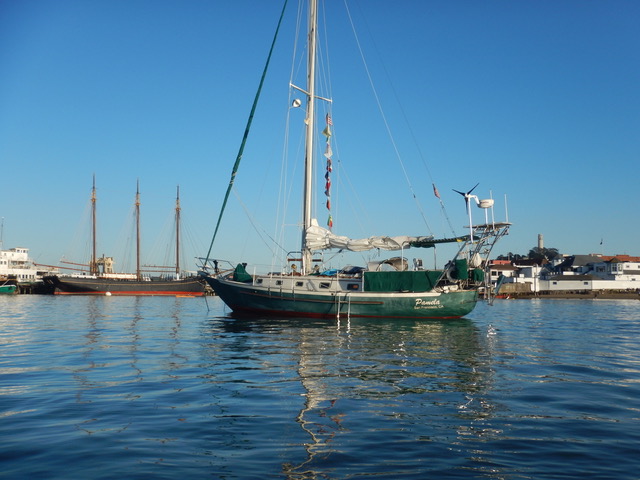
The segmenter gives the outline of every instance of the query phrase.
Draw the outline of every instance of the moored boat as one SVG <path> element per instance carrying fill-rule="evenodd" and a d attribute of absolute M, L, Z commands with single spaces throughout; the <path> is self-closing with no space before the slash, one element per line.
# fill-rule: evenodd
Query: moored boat
<path fill-rule="evenodd" d="M 47 275 L 56 274 L 58 270 L 54 267 L 50 267 L 36 264 L 29 256 L 29 249 L 24 247 L 17 247 L 6 250 L 1 249 L 2 242 L 0 240 L 0 285 L 7 286 L 7 293 L 53 293 L 43 282 L 43 277 Z"/>
<path fill-rule="evenodd" d="M 331 141 L 333 122 L 331 112 L 326 112 L 323 124 L 316 126 L 316 103 L 323 102 L 329 108 L 333 103 L 316 91 L 316 73 L 318 22 L 317 0 L 309 0 L 307 47 L 307 85 L 303 88 L 291 84 L 292 88 L 306 96 L 304 172 L 301 244 L 299 253 L 288 256 L 280 271 L 264 273 L 248 272 L 244 262 L 223 271 L 219 268 L 223 260 L 212 258 L 211 252 L 230 191 L 234 182 L 263 81 L 255 99 L 208 253 L 202 260 L 201 274 L 220 298 L 235 312 L 272 316 L 313 317 L 335 317 L 341 315 L 372 318 L 447 319 L 463 317 L 472 311 L 478 299 L 478 290 L 488 285 L 485 274 L 488 256 L 496 242 L 509 231 L 510 222 L 489 222 L 486 212 L 493 207 L 493 199 L 481 200 L 472 193 L 475 188 L 463 194 L 469 216 L 469 234 L 438 239 L 433 236 L 374 236 L 358 240 L 333 234 L 333 221 L 329 213 L 328 228 L 320 227 L 312 212 L 316 157 L 324 156 L 326 164 L 322 189 L 326 198 L 326 208 L 330 210 L 332 159 Z M 410 269 L 408 261 L 402 256 L 376 262 L 368 262 L 366 267 L 327 268 L 322 259 L 315 257 L 317 253 L 331 250 L 341 252 L 384 251 L 399 251 L 403 254 L 408 248 L 431 248 L 448 243 L 459 247 L 450 262 L 442 269 L 426 270 L 418 259 Z M 485 223 L 474 226 L 471 211 L 472 201 L 485 212 Z M 315 137 L 320 130 L 326 139 L 326 145 L 320 145 L 324 153 L 317 152 Z M 293 107 L 301 106 L 301 100 L 294 100 Z M 434 183 L 434 193 L 440 198 Z"/>
<path fill-rule="evenodd" d="M 6 280 L 2 281 L 2 279 L 0 279 L 0 294 L 13 294 L 17 293 L 18 287 L 14 284 L 10 283 Z"/>
<path fill-rule="evenodd" d="M 179 188 L 176 200 L 175 215 L 176 223 L 176 264 L 173 272 L 166 272 L 160 276 L 153 276 L 144 272 L 140 264 L 140 230 L 139 226 L 140 214 L 139 187 L 136 192 L 135 208 L 136 228 L 136 272 L 131 274 L 116 273 L 113 268 L 114 262 L 112 257 L 96 257 L 96 188 L 94 179 L 91 196 L 92 216 L 92 256 L 88 265 L 80 265 L 88 268 L 88 272 L 72 275 L 50 275 L 43 278 L 44 283 L 54 289 L 54 293 L 58 295 L 83 295 L 150 296 L 154 295 L 177 296 L 203 296 L 205 287 L 201 279 L 196 275 L 182 274 L 180 267 L 180 213 Z"/>
<path fill-rule="evenodd" d="M 162 295 L 173 296 L 201 296 L 205 293 L 201 280 L 197 277 L 191 277 L 180 279 L 168 279 L 148 277 L 144 280 L 121 278 L 112 278 L 103 275 L 97 276 L 86 275 L 66 276 L 59 276 L 48 276 L 44 278 L 45 283 L 54 288 L 57 295 L 72 295 L 76 294 L 91 295 L 106 295 L 123 296 L 127 295 L 144 296 Z"/>

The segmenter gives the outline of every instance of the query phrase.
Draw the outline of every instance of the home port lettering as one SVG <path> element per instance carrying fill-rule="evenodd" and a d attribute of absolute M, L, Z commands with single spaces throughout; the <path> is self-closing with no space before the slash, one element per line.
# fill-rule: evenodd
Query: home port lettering
<path fill-rule="evenodd" d="M 417 298 L 415 304 L 414 309 L 435 309 L 442 308 L 445 307 L 441 304 L 439 299 L 428 300 Z"/>

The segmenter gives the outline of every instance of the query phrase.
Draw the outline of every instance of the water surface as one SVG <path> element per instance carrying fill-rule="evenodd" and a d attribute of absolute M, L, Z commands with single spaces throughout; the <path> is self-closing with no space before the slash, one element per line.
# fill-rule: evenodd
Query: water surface
<path fill-rule="evenodd" d="M 3 478 L 90 479 L 130 478 L 309 479 L 381 478 L 434 479 L 640 479 L 640 403 L 640 301 L 556 300 L 496 301 L 495 306 L 480 305 L 466 320 L 446 321 L 249 319 L 231 317 L 218 299 L 117 297 L 0 296 L 0 465 Z"/>

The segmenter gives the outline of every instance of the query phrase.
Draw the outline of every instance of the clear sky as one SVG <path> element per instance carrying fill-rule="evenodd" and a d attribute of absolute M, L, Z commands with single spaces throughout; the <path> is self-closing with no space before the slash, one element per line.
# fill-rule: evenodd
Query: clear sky
<path fill-rule="evenodd" d="M 450 235 L 449 221 L 459 235 L 467 224 L 463 199 L 451 189 L 466 190 L 479 182 L 475 194 L 496 199 L 495 219 L 505 219 L 504 195 L 513 229 L 493 253 L 527 253 L 544 233 L 545 245 L 566 253 L 640 254 L 640 219 L 637 196 L 640 167 L 640 2 L 633 0 L 467 0 L 349 0 L 347 4 L 396 148 L 390 145 L 341 0 L 332 0 L 327 9 L 335 161 L 333 211 L 335 233 L 357 237 L 377 234 Z M 176 185 L 180 189 L 190 257 L 206 253 L 282 4 L 276 0 L 0 0 L 0 217 L 4 217 L 4 248 L 26 246 L 38 262 L 56 264 L 62 256 L 71 259 L 80 252 L 93 174 L 98 185 L 99 252 L 114 256 L 129 231 L 127 224 L 139 179 L 142 203 L 144 251 L 151 252 L 172 219 Z M 232 198 L 212 255 L 251 261 L 263 250 L 252 245 L 245 208 L 265 231 L 273 232 L 271 200 L 277 197 L 288 94 L 297 1 L 291 0 Z M 432 230 L 426 229 L 407 184 L 411 184 Z M 432 192 L 431 183 L 436 182 L 446 208 L 445 216 Z M 291 191 L 291 206 L 298 207 L 297 191 Z M 346 195 L 349 188 L 357 190 L 356 198 Z M 398 149 L 407 178 L 395 154 Z M 321 224 L 327 216 L 319 206 Z M 475 208 L 476 222 L 483 214 Z"/>

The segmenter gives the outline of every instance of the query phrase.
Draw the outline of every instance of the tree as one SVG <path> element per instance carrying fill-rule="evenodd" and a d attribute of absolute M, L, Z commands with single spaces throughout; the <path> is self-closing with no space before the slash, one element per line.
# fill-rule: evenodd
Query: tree
<path fill-rule="evenodd" d="M 527 258 L 524 256 L 519 254 L 515 254 L 511 252 L 507 253 L 509 254 L 504 255 L 500 255 L 495 258 L 498 260 L 509 260 L 507 261 L 521 260 Z"/>
<path fill-rule="evenodd" d="M 497 260 L 507 260 L 511 262 L 521 260 L 532 260 L 541 265 L 545 260 L 551 261 L 560 255 L 559 251 L 555 248 L 544 248 L 534 247 L 529 251 L 528 255 L 515 254 L 511 252 L 505 255 L 501 255 L 497 256 Z"/>
<path fill-rule="evenodd" d="M 551 261 L 560 255 L 558 250 L 555 248 L 546 248 L 534 247 L 529 251 L 528 258 L 535 261 L 539 264 L 542 264 L 544 260 Z"/>

